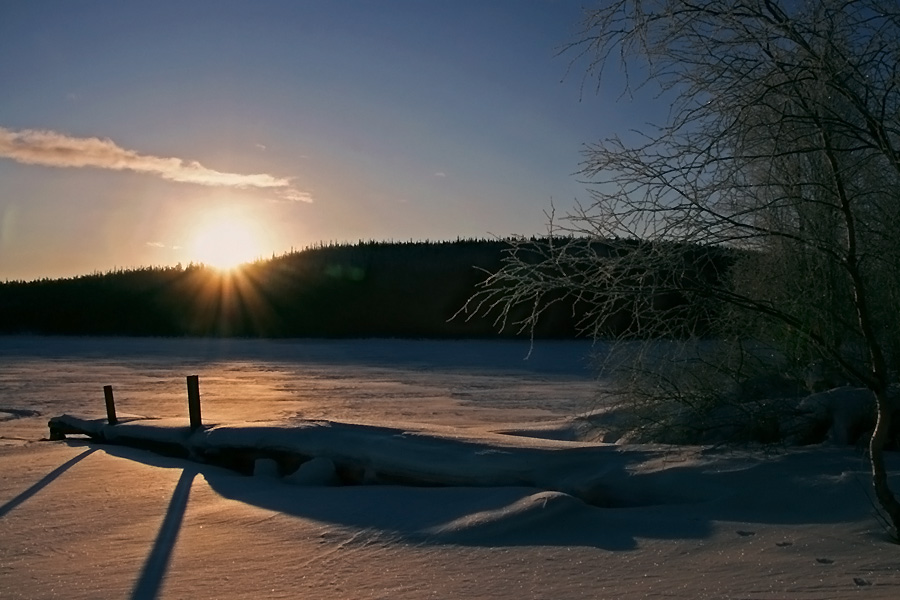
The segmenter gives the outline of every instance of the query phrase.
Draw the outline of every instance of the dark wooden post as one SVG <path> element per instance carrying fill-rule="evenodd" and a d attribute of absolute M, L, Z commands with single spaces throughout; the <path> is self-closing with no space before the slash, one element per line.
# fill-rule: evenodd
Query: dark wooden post
<path fill-rule="evenodd" d="M 196 375 L 191 375 L 187 377 L 188 404 L 189 410 L 190 426 L 192 430 L 202 427 L 199 387 L 199 377 Z"/>
<path fill-rule="evenodd" d="M 109 425 L 117 425 L 117 419 L 115 406 L 112 385 L 107 385 L 103 387 L 104 391 L 105 401 L 108 421 Z"/>

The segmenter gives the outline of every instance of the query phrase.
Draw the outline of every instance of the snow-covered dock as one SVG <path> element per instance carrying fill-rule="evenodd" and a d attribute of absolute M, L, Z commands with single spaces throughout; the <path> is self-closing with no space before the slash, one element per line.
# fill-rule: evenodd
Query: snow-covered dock
<path fill-rule="evenodd" d="M 426 486 L 524 486 L 565 493 L 593 505 L 618 506 L 656 503 L 655 485 L 629 473 L 628 464 L 641 464 L 665 453 L 662 449 L 625 447 L 441 428 L 410 428 L 316 420 L 288 424 L 259 422 L 191 427 L 179 419 L 122 419 L 113 426 L 104 419 L 85 419 L 63 414 L 49 420 L 51 439 L 62 439 L 67 435 L 85 435 L 97 442 L 125 445 L 230 468 L 243 473 L 281 477 L 290 482 L 311 485 L 392 483 Z"/>

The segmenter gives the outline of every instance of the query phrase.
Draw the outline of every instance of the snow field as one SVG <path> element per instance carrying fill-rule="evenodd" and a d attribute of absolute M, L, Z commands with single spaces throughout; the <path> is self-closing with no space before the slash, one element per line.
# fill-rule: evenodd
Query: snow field
<path fill-rule="evenodd" d="M 45 341 L 30 339 L 0 342 L 0 411 L 5 415 L 0 422 L 0 598 L 409 598 L 759 598 L 898 598 L 900 593 L 897 547 L 886 542 L 868 498 L 867 464 L 854 449 L 822 448 L 768 452 L 644 446 L 604 447 L 554 441 L 567 432 L 566 419 L 594 400 L 590 375 L 557 367 L 523 368 L 502 347 L 473 343 L 466 359 L 466 344 L 454 344 L 442 364 L 439 348 L 393 341 L 348 348 L 323 342 L 277 352 L 266 343 L 211 356 L 171 341 Z M 113 383 L 123 413 L 187 420 L 183 382 L 184 366 L 200 372 L 205 421 L 225 423 L 279 419 L 276 426 L 285 431 L 312 418 L 363 423 L 394 436 L 398 428 L 432 448 L 430 455 L 404 456 L 401 443 L 381 452 L 378 461 L 409 461 L 420 466 L 435 466 L 435 457 L 452 456 L 457 441 L 476 441 L 487 455 L 524 457 L 531 471 L 554 474 L 526 486 L 505 486 L 295 485 L 269 472 L 254 476 L 120 446 L 91 444 L 80 440 L 45 442 L 47 417 L 67 412 L 87 416 L 102 414 L 102 385 Z M 598 454 L 596 470 L 588 459 L 566 474 L 556 462 L 541 463 L 548 447 L 578 447 Z M 606 507 L 548 487 L 561 480 L 617 500 Z M 540 438 L 496 435 L 497 430 L 540 432 Z"/>

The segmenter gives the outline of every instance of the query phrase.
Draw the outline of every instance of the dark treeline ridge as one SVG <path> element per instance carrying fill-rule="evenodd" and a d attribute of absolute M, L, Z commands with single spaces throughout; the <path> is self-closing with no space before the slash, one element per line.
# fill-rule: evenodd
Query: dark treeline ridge
<path fill-rule="evenodd" d="M 83 335 L 284 337 L 400 337 L 473 338 L 524 335 L 509 327 L 499 332 L 492 315 L 453 318 L 489 274 L 498 270 L 510 245 L 504 240 L 460 240 L 445 242 L 417 241 L 322 245 L 249 264 L 228 275 L 202 265 L 136 268 L 63 279 L 0 283 L 0 333 Z M 556 303 L 542 317 L 533 335 L 540 338 L 570 338 L 578 336 L 579 309 L 570 300 Z"/>
<path fill-rule="evenodd" d="M 128 269 L 61 279 L 0 283 L 0 332 L 75 335 L 290 337 L 490 337 L 499 335 L 490 318 L 452 318 L 490 272 L 498 269 L 507 244 L 501 240 L 462 240 L 451 242 L 368 242 L 322 245 L 251 263 L 230 274 L 204 265 Z M 559 317 L 548 322 L 537 335 L 552 337 L 572 337 L 576 330 L 563 309 Z"/>

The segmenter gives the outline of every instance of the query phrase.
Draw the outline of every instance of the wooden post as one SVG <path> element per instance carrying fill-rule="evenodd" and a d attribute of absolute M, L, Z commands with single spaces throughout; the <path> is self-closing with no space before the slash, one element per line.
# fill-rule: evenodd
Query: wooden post
<path fill-rule="evenodd" d="M 103 389 L 104 389 L 105 402 L 108 421 L 109 425 L 116 425 L 118 421 L 117 420 L 115 405 L 112 386 L 107 384 Z"/>
<path fill-rule="evenodd" d="M 202 427 L 199 387 L 199 377 L 196 375 L 189 375 L 187 379 L 188 402 L 190 423 L 190 428 L 193 430 Z"/>

